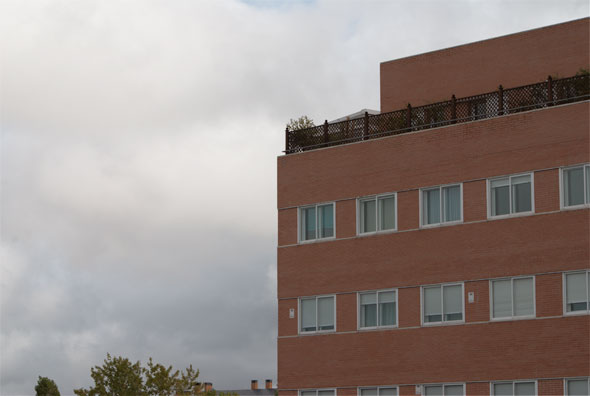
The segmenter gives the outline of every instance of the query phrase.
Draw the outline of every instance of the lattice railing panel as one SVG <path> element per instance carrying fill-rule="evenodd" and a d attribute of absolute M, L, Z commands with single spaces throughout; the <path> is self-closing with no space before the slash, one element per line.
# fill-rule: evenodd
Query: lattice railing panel
<path fill-rule="evenodd" d="M 562 79 L 549 79 L 544 82 L 504 90 L 501 86 L 498 91 L 477 95 L 445 101 L 413 108 L 409 106 L 405 109 L 374 115 L 365 114 L 365 117 L 312 127 L 305 129 L 286 132 L 286 153 L 291 153 L 403 133 L 493 117 L 557 105 L 590 99 L 590 79 L 588 74 L 584 74 Z"/>

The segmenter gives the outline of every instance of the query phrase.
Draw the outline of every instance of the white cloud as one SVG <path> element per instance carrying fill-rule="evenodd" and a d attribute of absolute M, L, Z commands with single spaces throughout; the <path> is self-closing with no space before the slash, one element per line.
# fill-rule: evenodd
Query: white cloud
<path fill-rule="evenodd" d="M 55 378 L 64 395 L 90 382 L 90 367 L 101 363 L 107 352 L 145 361 L 149 356 L 180 369 L 191 363 L 202 370 L 203 378 L 222 388 L 247 387 L 251 378 L 276 378 L 276 235 L 276 158 L 282 148 L 284 126 L 287 120 L 306 113 L 319 123 L 366 107 L 379 108 L 379 62 L 386 60 L 589 15 L 586 1 L 509 2 L 449 1 L 316 1 L 271 3 L 263 1 L 138 1 L 6 0 L 0 3 L 1 98 L 2 238 L 0 336 L 0 394 L 31 394 L 38 374 Z"/>

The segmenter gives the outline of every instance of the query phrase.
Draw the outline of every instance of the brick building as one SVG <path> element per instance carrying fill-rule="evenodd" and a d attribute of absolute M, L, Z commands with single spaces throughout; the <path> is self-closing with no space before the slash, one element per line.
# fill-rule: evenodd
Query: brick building
<path fill-rule="evenodd" d="M 381 113 L 286 133 L 286 154 L 278 157 L 278 385 L 280 395 L 320 396 L 429 395 L 588 394 L 590 371 L 590 140 L 588 75 L 580 69 L 589 69 L 589 18 L 381 63 Z"/>

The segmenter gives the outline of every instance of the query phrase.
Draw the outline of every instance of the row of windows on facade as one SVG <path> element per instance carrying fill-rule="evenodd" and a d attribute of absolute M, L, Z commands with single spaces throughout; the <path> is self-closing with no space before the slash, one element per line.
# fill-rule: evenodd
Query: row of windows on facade
<path fill-rule="evenodd" d="M 500 320 L 535 317 L 535 280 L 533 276 L 490 280 L 490 320 Z M 422 286 L 422 321 L 424 325 L 464 321 L 464 283 Z M 358 293 L 358 329 L 366 329 L 396 327 L 398 322 L 397 289 Z M 299 298 L 300 316 L 299 325 L 300 333 L 335 331 L 335 295 Z M 564 314 L 590 313 L 590 271 L 564 273 Z"/>
<path fill-rule="evenodd" d="M 492 179 L 488 180 L 488 217 L 494 218 L 533 212 L 533 192 L 532 173 Z M 462 184 L 455 184 L 422 189 L 420 195 L 420 215 L 422 227 L 462 221 Z M 391 193 L 358 199 L 358 207 L 357 234 L 396 230 L 396 193 Z M 335 237 L 334 210 L 334 203 L 326 203 L 299 208 L 299 241 L 308 241 Z M 575 207 L 590 204 L 590 164 L 562 169 L 561 199 L 563 208 Z"/>
<path fill-rule="evenodd" d="M 495 396 L 530 395 L 533 396 L 538 394 L 536 380 L 525 380 L 523 381 L 511 381 L 493 382 L 490 386 L 490 395 Z M 452 384 L 440 384 L 424 385 L 418 388 L 416 394 L 420 393 L 425 396 L 461 396 L 465 395 L 465 384 L 450 383 Z M 575 378 L 564 380 L 564 394 L 570 396 L 576 396 L 580 395 L 585 396 L 589 395 L 590 385 L 590 378 Z M 398 388 L 394 386 L 387 387 L 370 387 L 358 389 L 358 396 L 398 396 Z M 300 390 L 299 396 L 336 396 L 336 389 L 320 389 L 318 390 Z"/>

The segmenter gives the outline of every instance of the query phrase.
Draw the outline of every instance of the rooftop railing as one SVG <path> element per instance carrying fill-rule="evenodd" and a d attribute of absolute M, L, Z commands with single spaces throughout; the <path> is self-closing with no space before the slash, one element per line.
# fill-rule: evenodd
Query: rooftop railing
<path fill-rule="evenodd" d="M 484 119 L 562 104 L 582 101 L 590 99 L 590 76 L 587 73 L 566 78 L 552 80 L 551 76 L 544 82 L 506 89 L 500 85 L 497 91 L 457 99 L 453 94 L 450 100 L 413 108 L 409 103 L 405 109 L 374 115 L 366 114 L 361 118 L 332 123 L 326 122 L 322 125 L 291 131 L 287 128 L 285 132 L 285 153 L 288 154 L 344 144 L 438 127 L 447 125 Z"/>

